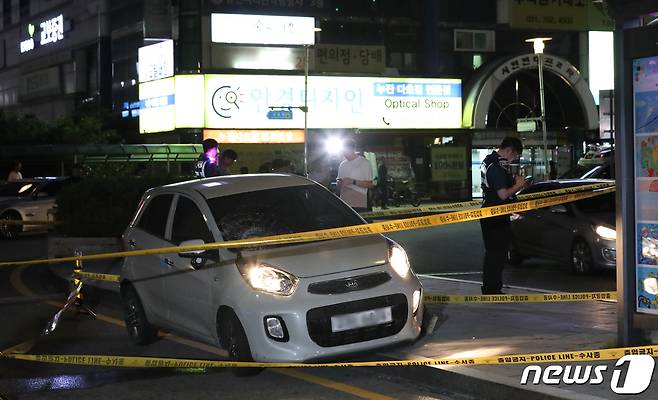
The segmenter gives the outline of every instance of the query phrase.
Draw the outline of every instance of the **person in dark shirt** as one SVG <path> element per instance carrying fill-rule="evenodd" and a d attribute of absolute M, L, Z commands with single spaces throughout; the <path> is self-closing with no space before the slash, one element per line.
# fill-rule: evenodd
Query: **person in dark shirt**
<path fill-rule="evenodd" d="M 481 172 L 483 196 L 483 207 L 487 207 L 505 204 L 511 202 L 517 192 L 525 186 L 524 177 L 512 174 L 509 163 L 520 157 L 523 147 L 521 142 L 518 138 L 506 137 L 502 142 L 498 150 L 489 154 L 481 164 Z M 485 249 L 485 255 L 483 265 L 483 277 L 482 294 L 502 294 L 502 271 L 507 258 L 511 237 L 510 220 L 508 215 L 480 219 L 482 233 Z"/>
<path fill-rule="evenodd" d="M 237 152 L 231 149 L 225 149 L 221 153 L 218 164 L 219 166 L 219 175 L 232 175 L 230 168 L 237 160 L 238 158 Z"/>
<path fill-rule="evenodd" d="M 557 178 L 557 170 L 556 163 L 554 160 L 550 160 L 549 163 L 549 179 L 552 180 L 556 180 Z"/>
<path fill-rule="evenodd" d="M 378 170 L 377 187 L 379 191 L 380 199 L 380 205 L 382 209 L 387 209 L 387 202 L 389 194 L 388 191 L 388 170 L 386 164 L 386 159 L 382 157 Z"/>
<path fill-rule="evenodd" d="M 219 176 L 220 174 L 220 170 L 217 159 L 218 153 L 218 142 L 210 137 L 202 142 L 204 152 L 199 157 L 193 171 L 196 178 L 205 178 Z"/>

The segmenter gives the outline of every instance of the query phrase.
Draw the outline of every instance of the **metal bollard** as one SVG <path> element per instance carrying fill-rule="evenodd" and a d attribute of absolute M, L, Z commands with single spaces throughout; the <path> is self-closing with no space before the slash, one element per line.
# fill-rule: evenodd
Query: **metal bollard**
<path fill-rule="evenodd" d="M 77 290 L 77 294 L 75 296 L 75 304 L 79 308 L 82 304 L 83 297 L 81 289 L 82 281 L 80 276 L 80 272 L 82 272 L 83 266 L 82 261 L 76 258 L 74 265 L 72 280 L 73 288 L 74 292 L 80 285 L 80 290 Z M 74 252 L 74 257 L 79 257 L 83 256 L 82 251 L 76 249 Z"/>
<path fill-rule="evenodd" d="M 73 293 L 75 293 L 75 297 L 74 304 L 78 310 L 78 312 L 82 312 L 87 314 L 95 319 L 97 314 L 89 307 L 83 303 L 83 295 L 82 291 L 83 285 L 82 279 L 79 274 L 83 271 L 83 265 L 82 260 L 76 259 L 74 265 L 72 282 L 73 284 Z M 79 250 L 74 250 L 74 257 L 80 257 L 84 254 Z"/>

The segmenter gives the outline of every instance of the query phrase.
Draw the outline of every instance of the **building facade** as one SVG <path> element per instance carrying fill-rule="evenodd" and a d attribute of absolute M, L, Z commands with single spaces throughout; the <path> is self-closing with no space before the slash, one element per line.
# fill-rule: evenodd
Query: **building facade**
<path fill-rule="evenodd" d="M 4 56 L 0 61 L 0 108 L 52 118 L 84 101 L 99 101 L 123 121 L 121 129 L 141 132 L 146 143 L 197 143 L 209 135 L 220 138 L 223 146 L 236 149 L 240 155 L 238 166 L 253 172 L 276 160 L 291 161 L 301 172 L 305 153 L 311 175 L 323 180 L 338 160 L 327 146 L 336 137 L 354 137 L 375 166 L 385 158 L 399 180 L 410 180 L 422 192 L 438 199 L 465 199 L 478 195 L 479 179 L 477 164 L 505 135 L 516 135 L 516 119 L 539 116 L 537 64 L 528 37 L 551 36 L 545 51 L 553 66 L 546 69 L 546 110 L 551 159 L 557 159 L 560 171 L 568 169 L 582 150 L 582 141 L 598 131 L 597 109 L 589 85 L 589 32 L 613 28 L 600 3 L 589 0 L 566 0 L 554 2 L 472 0 L 467 2 L 419 0 L 401 2 L 390 0 L 200 0 L 30 1 L 2 0 Z M 317 32 L 308 56 L 302 46 L 263 46 L 214 42 L 213 14 L 313 16 Z M 249 103 L 229 102 L 255 114 L 244 114 L 242 122 L 220 116 L 213 102 L 226 93 L 218 92 L 224 76 L 238 90 L 260 81 L 245 94 L 248 100 L 269 90 L 294 91 L 290 98 L 259 100 L 260 108 L 248 108 Z M 63 15 L 62 39 L 20 52 L 30 28 Z M 307 62 L 309 69 L 308 89 L 334 93 L 333 110 L 318 104 L 309 91 L 307 135 L 300 137 L 303 97 L 299 92 Z M 541 133 L 521 134 L 529 150 L 524 154 L 525 174 L 546 174 L 538 165 Z M 387 100 L 373 92 L 375 87 L 401 91 L 389 99 L 389 108 L 383 111 L 354 108 L 358 88 L 370 92 L 363 102 L 370 104 Z M 286 112 L 265 119 L 268 111 L 289 111 L 294 123 L 279 120 Z M 431 90 L 429 98 L 405 92 L 406 87 Z M 141 61 L 139 48 L 158 44 Z M 184 90 L 195 102 L 182 102 Z M 460 106 L 441 107 L 459 98 Z M 366 118 L 378 112 L 376 123 Z M 55 65 L 59 79 L 54 84 Z"/>
<path fill-rule="evenodd" d="M 99 103 L 99 106 L 109 107 L 109 83 L 111 76 L 111 66 L 108 56 L 110 48 L 107 38 L 107 16 L 104 1 L 51 1 L 3 0 L 0 34 L 0 109 L 25 114 L 32 114 L 42 119 L 51 120 L 72 113 L 80 103 Z"/>

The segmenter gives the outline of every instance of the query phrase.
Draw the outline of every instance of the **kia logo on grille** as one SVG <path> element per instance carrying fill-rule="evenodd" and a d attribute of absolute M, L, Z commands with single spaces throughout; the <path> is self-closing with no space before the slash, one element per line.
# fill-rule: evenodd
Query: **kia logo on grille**
<path fill-rule="evenodd" d="M 348 279 L 345 283 L 346 288 L 353 289 L 357 288 L 359 285 L 358 281 L 351 279 L 349 281 Z"/>

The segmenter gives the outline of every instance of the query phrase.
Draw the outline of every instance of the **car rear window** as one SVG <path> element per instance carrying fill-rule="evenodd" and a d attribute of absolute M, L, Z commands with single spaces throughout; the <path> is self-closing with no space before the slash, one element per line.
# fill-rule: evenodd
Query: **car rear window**
<path fill-rule="evenodd" d="M 138 225 L 139 228 L 161 238 L 164 238 L 165 234 L 166 225 L 169 213 L 173 195 L 160 195 L 155 197 L 149 202 L 140 219 Z"/>
<path fill-rule="evenodd" d="M 265 236 L 316 230 L 363 224 L 363 220 L 350 208 L 325 189 L 316 185 L 297 186 L 263 190 L 209 199 L 208 204 L 225 241 Z"/>

